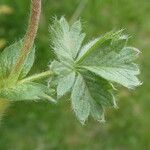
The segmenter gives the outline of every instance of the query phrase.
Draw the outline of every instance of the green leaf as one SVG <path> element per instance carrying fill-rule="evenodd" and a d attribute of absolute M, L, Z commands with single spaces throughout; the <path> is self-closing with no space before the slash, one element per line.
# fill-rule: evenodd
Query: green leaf
<path fill-rule="evenodd" d="M 86 69 L 97 74 L 98 75 L 110 81 L 116 82 L 128 88 L 133 88 L 136 86 L 140 85 L 140 82 L 136 76 L 137 75 L 140 73 L 139 70 L 138 66 L 132 62 L 138 57 L 139 52 L 140 51 L 132 47 L 125 47 L 125 39 L 124 39 L 121 34 L 119 38 L 118 36 L 117 38 L 112 36 L 108 39 L 104 41 L 99 45 L 93 48 L 90 55 L 86 54 L 88 53 L 88 51 L 83 55 L 87 55 L 80 63 L 81 67 Z"/>
<path fill-rule="evenodd" d="M 86 87 L 87 87 L 92 99 L 92 101 L 94 101 L 98 104 L 104 106 L 115 106 L 116 104 L 115 105 L 115 100 L 112 94 L 112 87 L 110 83 L 106 80 L 105 80 L 102 78 L 92 73 L 88 72 L 87 72 L 83 74 L 83 78 L 85 83 L 86 83 Z"/>
<path fill-rule="evenodd" d="M 137 58 L 139 54 L 139 50 L 127 46 L 128 36 L 122 34 L 123 30 L 120 30 L 116 32 L 112 31 L 104 35 L 97 38 L 82 46 L 83 38 L 84 37 L 81 33 L 81 25 L 80 21 L 78 21 L 70 27 L 66 20 L 65 20 L 63 16 L 60 20 L 55 19 L 51 28 L 52 42 L 52 46 L 57 56 L 57 60 L 53 61 L 50 67 L 55 73 L 55 75 L 57 78 L 57 94 L 61 97 L 67 93 L 71 93 L 71 100 L 73 109 L 79 121 L 84 124 L 90 114 L 94 119 L 100 121 L 104 121 L 104 109 L 107 107 L 116 107 L 116 102 L 115 98 L 113 94 L 113 82 L 118 83 L 128 88 L 132 88 L 141 84 L 137 77 L 139 73 L 139 68 L 134 62 Z"/>
<path fill-rule="evenodd" d="M 63 62 L 53 61 L 50 66 L 50 70 L 56 75 L 51 78 L 50 79 L 48 83 L 50 88 L 52 87 L 53 88 L 56 90 L 57 98 L 59 99 L 66 95 L 68 93 L 69 93 L 74 83 L 75 77 L 75 73 L 68 65 L 68 63 Z"/>
<path fill-rule="evenodd" d="M 69 92 L 73 85 L 75 80 L 75 72 L 73 72 L 69 74 L 64 77 L 59 79 L 57 88 L 57 92 L 58 98 L 60 98 L 66 94 L 68 92 Z"/>
<path fill-rule="evenodd" d="M 80 21 L 75 22 L 72 26 L 69 26 L 68 22 L 66 21 L 64 17 L 63 17 L 59 20 L 55 19 L 52 26 L 50 28 L 51 37 L 52 41 L 52 46 L 54 51 L 59 59 L 63 60 L 66 59 L 73 61 L 74 58 L 76 57 L 79 50 L 81 46 L 83 40 L 85 36 L 85 34 L 81 33 L 81 25 Z"/>
<path fill-rule="evenodd" d="M 25 62 L 19 77 L 21 79 L 27 76 L 27 75 L 31 69 L 33 65 L 35 58 L 35 46 L 32 47 L 34 48 L 31 48 L 30 52 Z"/>
<path fill-rule="evenodd" d="M 53 61 L 50 66 L 50 70 L 53 70 L 51 71 L 55 73 L 55 74 L 60 76 L 61 77 L 62 77 L 72 72 L 71 68 L 68 66 L 66 66 L 68 65 L 62 62 L 54 61 Z"/>
<path fill-rule="evenodd" d="M 102 105 L 99 104 L 95 101 L 90 101 L 90 110 L 92 117 L 96 120 L 100 122 L 104 122 L 105 121 L 104 114 L 104 107 L 103 109 Z"/>
<path fill-rule="evenodd" d="M 95 39 L 86 44 L 82 47 L 81 48 L 80 52 L 79 53 L 77 58 L 77 62 L 81 62 L 90 55 L 91 55 L 91 52 L 93 55 L 93 52 L 97 46 L 98 46 L 104 43 L 104 42 L 108 43 L 111 39 L 116 37 L 120 34 L 122 30 L 121 30 L 117 32 L 114 32 L 112 31 L 105 34 L 105 35 Z M 107 44 L 108 45 L 111 43 Z"/>
<path fill-rule="evenodd" d="M 77 78 L 74 86 L 73 89 L 71 96 L 72 105 L 73 109 L 74 110 L 77 117 L 82 124 L 84 124 L 88 117 L 90 112 L 90 105 L 89 101 L 90 101 L 89 99 L 91 98 L 89 94 L 88 90 L 81 75 L 77 75 L 79 76 Z"/>
<path fill-rule="evenodd" d="M 79 61 L 83 59 L 87 53 L 87 50 L 89 53 L 89 50 L 93 48 L 93 46 L 101 39 L 97 38 L 93 40 L 88 43 L 82 47 L 77 58 L 77 61 Z"/>
<path fill-rule="evenodd" d="M 90 101 L 90 104 L 91 108 L 90 106 L 91 110 L 90 111 L 93 118 L 97 121 L 101 122 L 105 122 L 104 109 L 101 104 L 98 103 L 94 101 Z"/>
<path fill-rule="evenodd" d="M 112 88 L 112 86 L 105 80 L 91 73 L 87 73 L 83 75 L 79 74 L 76 80 L 75 84 L 73 88 L 72 95 L 71 93 L 72 106 L 76 114 L 76 115 L 81 123 L 84 124 L 90 113 L 93 117 L 93 118 L 99 121 L 103 121 L 104 120 L 104 116 L 103 111 L 105 106 L 116 106 L 115 100 L 111 92 Z"/>
<path fill-rule="evenodd" d="M 30 100 L 37 100 L 41 98 L 43 99 L 47 99 L 54 102 L 56 101 L 51 97 L 50 98 L 49 94 L 52 94 L 52 90 L 51 90 L 46 86 L 45 85 L 33 82 L 26 82 L 20 83 L 20 81 L 19 80 L 23 78 L 27 75 L 31 68 L 34 62 L 35 47 L 34 46 L 32 47 L 28 56 L 26 59 L 20 74 L 19 78 L 17 82 L 12 84 L 11 82 L 13 82 L 8 78 L 11 71 L 12 69 L 16 63 L 20 55 L 22 48 L 23 44 L 23 40 L 21 40 L 17 42 L 6 48 L 0 55 L 0 99 L 5 99 L 9 101 L 13 101 Z"/>
<path fill-rule="evenodd" d="M 20 54 L 22 47 L 23 43 L 21 39 L 20 41 L 19 41 L 4 49 L 4 50 L 0 55 L 0 78 L 4 78 L 8 77 L 12 69 L 16 63 L 17 60 Z M 29 54 L 27 59 L 26 60 L 20 75 L 20 79 L 21 78 L 25 77 L 30 70 L 33 64 L 34 60 L 35 47 L 32 47 L 30 51 L 30 54 Z"/>
<path fill-rule="evenodd" d="M 15 101 L 32 100 L 39 100 L 41 98 L 49 98 L 49 100 L 53 100 L 52 98 L 47 95 L 51 93 L 51 91 L 47 88 L 48 87 L 41 84 L 32 82 L 26 82 L 28 83 L 24 83 L 20 84 L 21 83 L 15 84 L 17 85 L 12 87 L 1 89 L 0 92 L 0 96 L 2 99 L 6 99 L 10 101 Z"/>

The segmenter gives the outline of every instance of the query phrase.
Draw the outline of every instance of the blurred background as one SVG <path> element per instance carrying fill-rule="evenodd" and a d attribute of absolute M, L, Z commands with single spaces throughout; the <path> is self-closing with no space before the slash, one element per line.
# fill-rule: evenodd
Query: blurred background
<path fill-rule="evenodd" d="M 43 7 L 40 25 L 40 27 L 36 41 L 37 48 L 36 55 L 36 60 L 32 72 L 39 72 L 46 69 L 47 64 L 53 57 L 49 44 L 49 40 L 48 27 L 52 20 L 52 16 L 60 16 L 65 15 L 68 20 L 75 20 L 79 14 L 83 24 L 83 28 L 87 35 L 86 40 L 90 39 L 113 29 L 118 29 L 125 28 L 128 35 L 129 33 L 132 37 L 129 42 L 129 44 L 140 49 L 142 53 L 138 62 L 141 68 L 141 73 L 140 78 L 143 82 L 143 85 L 132 91 L 129 91 L 124 88 L 119 88 L 117 96 L 119 109 L 115 110 L 110 108 L 106 113 L 106 124 L 100 124 L 90 119 L 86 125 L 82 126 L 77 120 L 71 109 L 69 101 L 65 100 L 56 105 L 51 104 L 47 102 L 41 102 L 37 103 L 33 102 L 19 102 L 12 104 L 5 117 L 0 128 L 0 150 L 92 150 L 150 150 L 150 65 L 150 0 L 43 0 Z M 23 36 L 26 30 L 30 7 L 30 0 L 0 0 L 0 51 L 10 44 L 16 41 Z"/>

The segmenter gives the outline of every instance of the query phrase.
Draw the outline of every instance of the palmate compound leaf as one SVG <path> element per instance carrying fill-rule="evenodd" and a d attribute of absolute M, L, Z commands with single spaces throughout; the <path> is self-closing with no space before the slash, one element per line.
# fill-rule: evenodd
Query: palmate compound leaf
<path fill-rule="evenodd" d="M 11 85 L 11 84 L 8 77 L 18 58 L 22 48 L 23 42 L 24 41 L 20 40 L 12 45 L 4 49 L 4 50 L 0 55 L 0 99 L 6 99 L 11 101 L 28 100 L 37 100 L 40 98 L 45 98 L 53 101 L 53 99 L 47 94 L 51 93 L 47 86 L 44 85 L 39 83 L 30 82 L 24 83 L 20 83 L 19 80 L 23 79 L 28 73 L 30 70 L 34 62 L 35 47 L 34 46 L 32 47 L 28 56 L 24 64 L 19 77 L 18 81 L 13 85 Z"/>
<path fill-rule="evenodd" d="M 139 51 L 136 49 L 131 47 L 127 47 L 127 41 L 128 37 L 122 34 L 122 30 L 116 32 L 112 31 L 90 42 L 83 46 L 82 44 L 85 34 L 81 33 L 81 25 L 80 21 L 75 22 L 71 27 L 68 23 L 63 16 L 59 21 L 56 17 L 50 29 L 52 43 L 52 47 L 57 57 L 57 62 L 55 59 L 50 66 L 51 70 L 56 73 L 58 79 L 57 82 L 57 93 L 58 97 L 62 96 L 69 92 L 71 95 L 71 99 L 72 107 L 77 117 L 82 124 L 84 124 L 90 114 L 91 114 L 93 118 L 99 121 L 104 121 L 104 109 L 109 106 L 113 106 L 116 107 L 115 99 L 112 93 L 113 88 L 111 82 L 115 82 L 120 84 L 128 88 L 132 88 L 141 84 L 136 76 L 140 73 L 137 65 L 132 62 L 138 57 Z M 72 33 L 72 27 L 74 28 Z"/>

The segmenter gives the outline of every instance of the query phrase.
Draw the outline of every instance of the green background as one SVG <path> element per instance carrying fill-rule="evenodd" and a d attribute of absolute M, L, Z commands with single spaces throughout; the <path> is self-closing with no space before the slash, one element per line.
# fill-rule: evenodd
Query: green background
<path fill-rule="evenodd" d="M 86 40 L 90 39 L 113 29 L 117 29 L 126 28 L 125 32 L 131 35 L 131 37 L 129 44 L 140 49 L 142 53 L 138 61 L 141 68 L 141 73 L 140 78 L 144 84 L 131 92 L 124 88 L 118 88 L 117 95 L 119 109 L 115 110 L 111 108 L 106 112 L 106 124 L 100 124 L 90 119 L 84 127 L 78 122 L 70 106 L 70 102 L 66 100 L 59 102 L 56 106 L 47 102 L 17 102 L 11 105 L 10 109 L 7 112 L 0 128 L 0 150 L 149 150 L 150 148 L 150 85 L 149 81 L 150 75 L 150 0 L 88 0 L 88 1 L 80 16 L 83 23 L 83 28 L 87 35 Z M 48 68 L 48 64 L 53 57 L 53 54 L 50 47 L 50 42 L 48 31 L 48 27 L 52 20 L 52 17 L 65 15 L 68 20 L 70 20 L 78 5 L 81 0 L 42 0 L 43 7 L 39 31 L 37 36 L 36 43 L 37 50 L 36 53 L 36 60 L 33 68 L 31 72 L 34 73 L 42 71 Z M 0 0 L 0 5 L 8 5 L 14 10 L 12 14 L 8 15 L 4 15 L 0 14 L 0 38 L 4 38 L 7 42 L 6 46 L 18 40 L 24 35 L 27 25 L 30 7 L 30 0 Z"/>

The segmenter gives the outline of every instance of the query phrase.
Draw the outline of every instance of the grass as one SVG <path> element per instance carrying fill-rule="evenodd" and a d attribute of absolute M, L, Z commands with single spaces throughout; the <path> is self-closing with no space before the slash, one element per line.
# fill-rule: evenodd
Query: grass
<path fill-rule="evenodd" d="M 90 119 L 86 126 L 81 126 L 73 114 L 68 100 L 61 101 L 58 105 L 53 105 L 47 102 L 41 102 L 37 103 L 33 102 L 19 102 L 12 104 L 12 105 L 6 114 L 0 129 L 0 149 L 5 150 L 87 150 L 146 150 L 150 149 L 150 145 L 149 141 L 150 135 L 149 131 L 150 121 L 149 122 L 150 111 L 149 107 L 150 103 L 149 98 L 150 85 L 149 81 L 150 73 L 150 50 L 150 18 L 150 2 L 146 0 L 89 0 L 84 10 L 82 11 L 81 18 L 84 24 L 84 29 L 87 33 L 87 40 L 98 35 L 113 29 L 127 28 L 126 32 L 131 34 L 132 36 L 130 43 L 132 45 L 139 48 L 142 52 L 139 62 L 141 69 L 141 75 L 140 77 L 143 82 L 143 85 L 135 90 L 130 92 L 125 89 L 120 89 L 119 95 L 117 95 L 119 108 L 118 110 L 110 109 L 107 113 L 106 118 L 107 122 L 104 124 L 100 124 Z M 49 63 L 49 58 L 53 58 L 53 53 L 49 50 L 48 25 L 51 21 L 50 17 L 57 15 L 58 16 L 64 15 L 69 19 L 71 18 L 78 5 L 79 1 L 69 0 L 58 1 L 54 0 L 43 0 L 43 9 L 39 33 L 36 41 L 37 47 L 37 53 L 36 62 L 33 69 L 34 72 L 38 72 L 44 65 Z M 0 15 L 0 39 L 2 38 L 7 40 L 8 44 L 15 41 L 21 37 L 25 31 L 27 19 L 29 12 L 29 1 L 11 0 L 1 0 L 0 4 L 6 4 L 12 7 L 15 11 L 10 15 Z"/>

